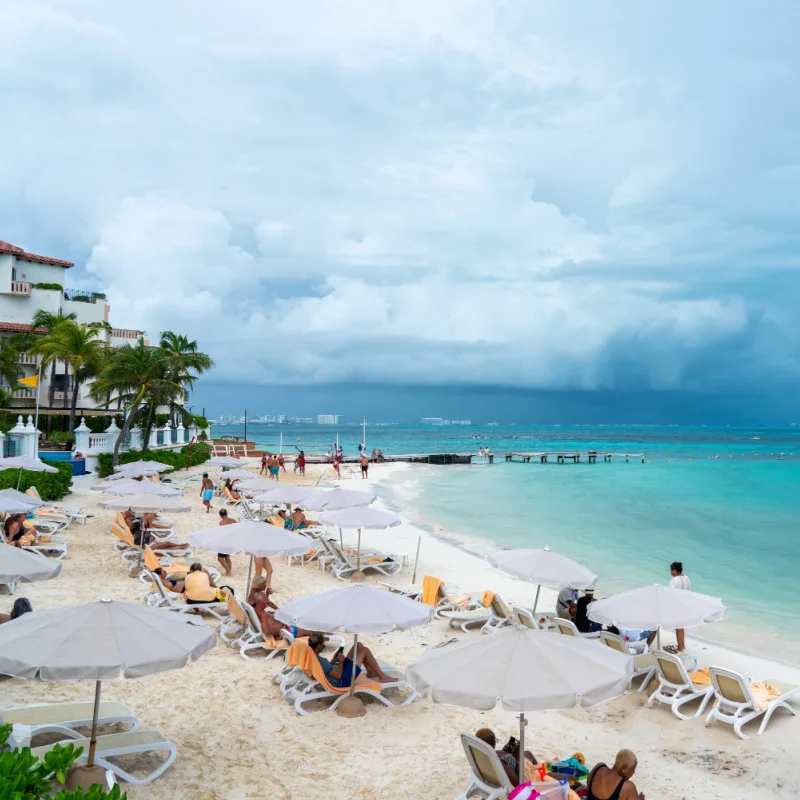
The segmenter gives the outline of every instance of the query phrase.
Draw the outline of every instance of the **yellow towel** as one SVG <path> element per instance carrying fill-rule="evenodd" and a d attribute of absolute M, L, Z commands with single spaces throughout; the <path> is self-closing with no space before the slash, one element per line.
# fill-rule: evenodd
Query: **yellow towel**
<path fill-rule="evenodd" d="M 434 607 L 437 605 L 439 594 L 443 581 L 436 577 L 427 575 L 423 577 L 423 588 L 421 598 L 421 602 Z"/>
<path fill-rule="evenodd" d="M 495 593 L 489 590 L 486 590 L 483 595 L 482 600 L 482 604 L 487 608 L 491 606 L 493 602 L 495 597 Z"/>
<path fill-rule="evenodd" d="M 765 710 L 769 703 L 781 697 L 781 692 L 766 682 L 757 682 L 750 685 L 750 690 L 757 708 L 761 711 Z"/>
<path fill-rule="evenodd" d="M 280 636 L 266 636 L 263 648 L 269 650 L 282 650 L 287 649 L 288 646 L 285 640 Z"/>
<path fill-rule="evenodd" d="M 694 672 L 688 673 L 690 680 L 695 684 L 703 686 L 712 684 L 709 668 L 703 668 Z"/>
<path fill-rule="evenodd" d="M 286 663 L 290 666 L 297 666 L 320 683 L 327 690 L 334 694 L 341 695 L 349 692 L 349 687 L 335 687 L 330 684 L 315 652 L 304 642 L 297 641 L 288 648 L 286 655 Z M 356 686 L 370 689 L 377 692 L 381 691 L 381 683 L 368 679 L 363 672 L 356 680 Z"/>

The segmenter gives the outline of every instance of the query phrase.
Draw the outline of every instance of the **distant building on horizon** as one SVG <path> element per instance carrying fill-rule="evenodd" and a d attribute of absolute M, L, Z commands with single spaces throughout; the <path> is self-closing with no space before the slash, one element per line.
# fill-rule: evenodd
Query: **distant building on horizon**
<path fill-rule="evenodd" d="M 421 425 L 442 426 L 469 426 L 472 424 L 471 420 L 450 420 L 437 417 L 429 417 L 421 419 Z"/>
<path fill-rule="evenodd" d="M 325 415 L 317 415 L 317 424 L 322 425 L 337 425 L 341 423 L 342 415 L 323 414 Z"/>

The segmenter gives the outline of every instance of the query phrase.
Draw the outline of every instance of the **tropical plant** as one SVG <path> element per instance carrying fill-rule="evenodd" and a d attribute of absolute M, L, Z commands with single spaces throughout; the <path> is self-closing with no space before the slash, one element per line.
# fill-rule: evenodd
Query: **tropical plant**
<path fill-rule="evenodd" d="M 15 387 L 16 383 L 23 373 L 19 365 L 20 350 L 12 343 L 5 340 L 0 340 L 0 378 L 6 384 L 11 387 Z"/>
<path fill-rule="evenodd" d="M 15 342 L 20 352 L 38 353 L 37 348 L 43 337 L 49 335 L 60 324 L 66 321 L 76 321 L 75 313 L 63 314 L 61 310 L 54 314 L 43 309 L 38 309 L 33 316 L 30 333 L 18 335 Z M 51 370 L 49 385 L 49 407 L 53 407 L 53 394 L 55 389 L 56 359 L 46 363 L 42 363 L 42 367 L 50 366 Z"/>
<path fill-rule="evenodd" d="M 213 367 L 214 362 L 207 354 L 200 352 L 196 340 L 189 340 L 186 336 L 170 331 L 164 331 L 161 335 L 159 346 L 167 356 L 170 379 L 180 384 L 183 388 L 183 395 L 170 409 L 171 420 L 174 425 L 177 413 L 182 413 L 182 405 L 189 393 L 193 389 L 195 380 L 202 374 Z"/>

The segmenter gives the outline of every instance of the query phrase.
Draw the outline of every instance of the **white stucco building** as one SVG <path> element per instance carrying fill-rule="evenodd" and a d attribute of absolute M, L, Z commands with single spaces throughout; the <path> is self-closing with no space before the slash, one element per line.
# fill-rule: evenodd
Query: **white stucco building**
<path fill-rule="evenodd" d="M 34 315 L 39 308 L 55 314 L 60 310 L 63 315 L 74 314 L 79 323 L 109 322 L 110 308 L 103 294 L 69 289 L 69 270 L 75 265 L 71 262 L 28 252 L 19 247 L 0 240 L 0 336 L 7 337 L 15 333 L 29 332 Z M 56 364 L 55 381 L 51 385 L 51 369 L 42 370 L 40 387 L 40 407 L 61 409 L 71 404 L 72 375 L 67 386 L 64 364 Z M 110 344 L 116 346 L 133 342 L 145 332 L 131 329 L 113 328 L 105 334 Z M 34 407 L 36 390 L 19 387 L 12 392 L 14 408 Z M 37 374 L 39 361 L 37 356 L 23 355 L 19 364 L 26 377 Z M 88 384 L 81 386 L 77 404 L 79 409 L 92 409 L 96 406 L 88 397 Z"/>

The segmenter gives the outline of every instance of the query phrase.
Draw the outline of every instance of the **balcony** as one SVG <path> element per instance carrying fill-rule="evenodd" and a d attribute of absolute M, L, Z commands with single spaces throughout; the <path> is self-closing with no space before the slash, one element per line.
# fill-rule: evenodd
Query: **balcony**
<path fill-rule="evenodd" d="M 112 338 L 137 339 L 146 332 L 133 329 L 112 328 L 111 335 Z"/>
<path fill-rule="evenodd" d="M 36 394 L 36 390 L 28 388 L 21 388 L 13 391 L 12 396 L 15 399 L 28 399 L 35 400 Z"/>
<path fill-rule="evenodd" d="M 64 292 L 64 299 L 69 301 L 91 303 L 95 303 L 99 300 L 106 301 L 106 296 L 104 293 L 91 291 L 71 289 L 66 289 Z"/>
<path fill-rule="evenodd" d="M 24 365 L 38 365 L 38 356 L 33 355 L 29 354 L 20 354 L 17 359 L 17 363 Z"/>
<path fill-rule="evenodd" d="M 26 296 L 30 296 L 31 292 L 31 283 L 27 281 L 12 280 L 11 285 L 11 294 Z"/>
<path fill-rule="evenodd" d="M 72 390 L 66 391 L 61 390 L 57 390 L 53 392 L 53 402 L 59 401 L 63 403 L 65 399 L 69 402 L 71 402 L 73 394 Z"/>

